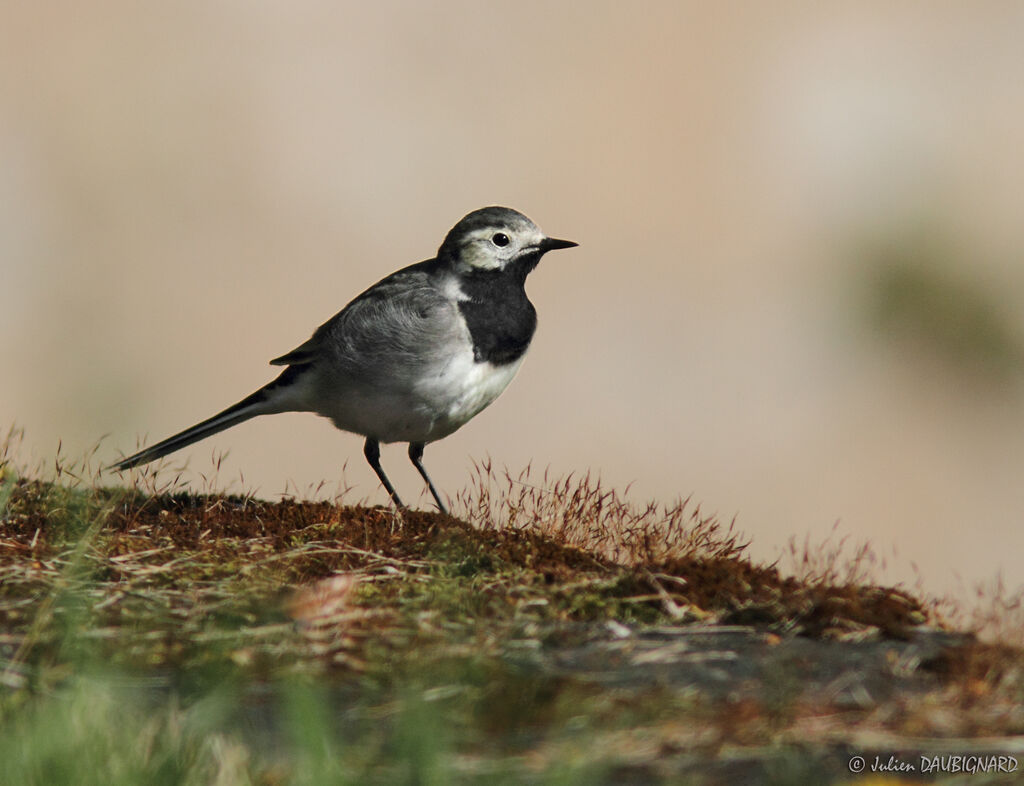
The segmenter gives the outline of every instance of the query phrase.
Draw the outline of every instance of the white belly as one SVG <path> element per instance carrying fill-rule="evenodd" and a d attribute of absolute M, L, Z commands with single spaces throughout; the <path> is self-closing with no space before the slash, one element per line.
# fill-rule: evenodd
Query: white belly
<path fill-rule="evenodd" d="M 355 383 L 351 380 L 334 381 L 328 388 L 320 388 L 313 405 L 301 407 L 315 411 L 331 419 L 338 428 L 373 438 L 381 442 L 432 442 L 451 434 L 488 406 L 504 391 L 519 369 L 522 359 L 500 366 L 474 360 L 472 349 L 468 346 L 463 350 L 453 354 L 433 372 L 414 380 L 391 378 L 390 383 L 374 386 Z"/>
<path fill-rule="evenodd" d="M 424 398 L 436 402 L 438 412 L 443 413 L 436 420 L 426 441 L 432 441 L 447 436 L 473 418 L 494 401 L 506 388 L 519 370 L 524 356 L 510 363 L 499 366 L 486 362 L 476 362 L 469 352 L 454 359 L 440 376 L 422 386 Z"/>

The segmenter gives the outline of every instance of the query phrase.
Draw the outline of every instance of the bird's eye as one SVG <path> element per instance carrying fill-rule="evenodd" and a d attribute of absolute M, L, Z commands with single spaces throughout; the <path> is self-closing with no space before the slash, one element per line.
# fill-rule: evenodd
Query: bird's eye
<path fill-rule="evenodd" d="M 500 232 L 493 235 L 491 239 L 494 245 L 501 247 L 507 246 L 510 242 L 510 238 L 505 234 Z"/>

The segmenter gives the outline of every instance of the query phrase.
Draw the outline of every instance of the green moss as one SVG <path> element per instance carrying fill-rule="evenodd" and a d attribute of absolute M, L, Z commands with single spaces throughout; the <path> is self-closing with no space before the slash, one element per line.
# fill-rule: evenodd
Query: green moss
<path fill-rule="evenodd" d="M 639 731 L 655 738 L 662 727 L 717 722 L 715 713 L 669 685 L 626 690 L 581 677 L 587 644 L 608 639 L 611 621 L 633 627 L 678 625 L 679 608 L 699 607 L 726 614 L 768 598 L 776 615 L 828 606 L 828 621 L 845 613 L 882 621 L 875 598 L 894 600 L 883 620 L 898 630 L 918 607 L 876 588 L 859 600 L 855 589 L 790 583 L 742 558 L 732 534 L 717 542 L 707 518 L 695 522 L 709 555 L 696 553 L 678 525 L 668 546 L 645 534 L 644 550 L 660 557 L 621 564 L 535 531 L 475 528 L 445 516 L 411 510 L 398 518 L 389 510 L 210 495 L 155 495 L 16 480 L 6 468 L 0 481 L 6 562 L 0 565 L 0 621 L 8 644 L 0 644 L 0 721 L 5 722 L 0 759 L 7 766 L 0 783 L 74 783 L 76 766 L 95 767 L 112 786 L 130 783 L 612 783 L 624 775 L 614 769 Z M 792 684 L 782 674 L 760 710 L 785 727 L 796 710 Z M 650 780 L 643 764 L 628 775 Z"/>

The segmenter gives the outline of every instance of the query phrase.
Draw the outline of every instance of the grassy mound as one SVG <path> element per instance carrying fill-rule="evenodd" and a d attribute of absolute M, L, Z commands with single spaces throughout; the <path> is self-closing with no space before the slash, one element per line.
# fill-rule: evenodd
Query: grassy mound
<path fill-rule="evenodd" d="M 836 740 L 867 730 L 892 735 L 1004 734 L 1022 730 L 1018 650 L 984 648 L 970 637 L 937 631 L 925 604 L 901 589 L 876 586 L 830 568 L 797 578 L 749 560 L 738 532 L 684 503 L 635 507 L 588 477 L 559 479 L 499 476 L 485 463 L 454 506 L 461 516 L 315 502 L 103 488 L 87 482 L 57 483 L 20 476 L 7 463 L 0 481 L 0 720 L 8 730 L 0 750 L 7 783 L 319 783 L 509 781 L 580 783 L 687 779 L 706 784 L 782 773 L 796 784 L 844 777 Z M 931 721 L 938 699 L 957 711 Z"/>

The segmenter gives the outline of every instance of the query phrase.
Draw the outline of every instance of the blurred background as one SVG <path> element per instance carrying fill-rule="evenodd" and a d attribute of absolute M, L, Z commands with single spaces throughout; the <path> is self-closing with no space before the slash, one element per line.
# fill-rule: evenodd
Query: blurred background
<path fill-rule="evenodd" d="M 427 467 L 451 495 L 468 483 L 472 460 L 488 456 L 516 472 L 529 462 L 561 474 L 589 469 L 639 501 L 689 496 L 752 536 L 754 556 L 772 559 L 791 537 L 821 539 L 835 531 L 889 554 L 891 580 L 908 580 L 917 565 L 928 589 L 945 592 L 1002 574 L 1011 587 L 1024 583 L 1024 99 L 1024 6 L 1018 3 L 551 3 L 132 2 L 94 2 L 4 3 L 0 58 L 0 428 L 23 426 L 26 452 L 36 459 L 79 455 L 100 439 L 103 463 L 209 416 L 273 378 L 266 361 L 295 347 L 358 292 L 398 267 L 432 256 L 447 230 L 466 212 L 489 203 L 519 208 L 553 235 L 578 240 L 581 248 L 549 256 L 527 284 L 541 319 L 530 357 L 502 399 L 455 435 L 427 449 Z M 344 462 L 354 496 L 385 501 L 361 455 L 361 441 L 306 413 L 254 420 L 172 457 L 198 489 L 215 453 L 229 451 L 218 477 L 271 499 L 287 489 L 335 491 Z M 384 465 L 407 498 L 422 488 L 401 447 L 384 448 Z"/>

